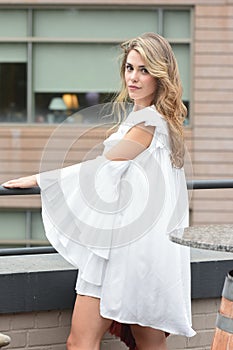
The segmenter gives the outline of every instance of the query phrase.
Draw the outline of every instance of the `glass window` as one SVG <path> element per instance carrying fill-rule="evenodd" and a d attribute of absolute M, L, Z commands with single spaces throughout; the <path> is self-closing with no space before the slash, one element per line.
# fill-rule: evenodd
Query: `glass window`
<path fill-rule="evenodd" d="M 90 91 L 115 91 L 119 85 L 117 58 L 119 51 L 119 47 L 107 44 L 60 44 L 36 44 L 34 48 L 34 63 L 33 67 L 34 79 L 34 92 L 54 92 L 73 91 L 77 92 Z"/>
<path fill-rule="evenodd" d="M 6 211 L 1 210 L 0 215 L 0 223 L 1 221 L 0 230 L 0 246 L 3 247 L 14 245 L 16 245 L 16 247 L 20 240 L 21 241 L 25 239 L 26 235 L 26 213 L 22 211 Z"/>
<path fill-rule="evenodd" d="M 0 33 L 1 37 L 23 37 L 27 36 L 27 10 L 7 10 L 1 9 L 0 14 Z"/>
<path fill-rule="evenodd" d="M 190 100 L 190 86 L 191 82 L 190 77 L 190 49 L 188 44 L 171 44 L 172 48 L 176 57 L 178 64 L 183 87 L 183 100 L 188 101 Z"/>
<path fill-rule="evenodd" d="M 94 91 L 76 93 L 72 91 L 65 91 L 62 93 L 35 93 L 35 111 L 36 109 L 35 118 L 35 123 L 60 123 L 65 121 L 72 122 L 72 118 L 67 118 L 75 113 L 83 109 L 91 106 L 108 102 L 112 101 L 114 94 Z M 93 123 L 97 122 L 93 115 L 92 119 L 89 115 L 84 117 L 80 114 L 75 116 L 75 123 Z"/>
<path fill-rule="evenodd" d="M 27 62 L 27 47 L 25 44 L 17 43 L 13 44 L 7 43 L 1 43 L 0 46 L 0 62 L 5 63 L 12 62 Z"/>
<path fill-rule="evenodd" d="M 26 122 L 26 97 L 27 91 L 26 84 L 27 80 L 26 67 L 26 63 L 0 63 L 0 120 L 2 122 Z"/>
<path fill-rule="evenodd" d="M 190 28 L 190 11 L 188 10 L 166 10 L 164 11 L 163 24 L 163 34 L 166 38 L 173 39 L 173 38 L 180 39 L 189 39 L 191 35 Z"/>
<path fill-rule="evenodd" d="M 41 210 L 35 210 L 31 211 L 29 210 L 25 211 L 15 210 L 8 211 L 3 209 L 0 213 L 0 220 L 1 224 L 0 229 L 0 248 L 15 247 L 23 246 L 48 245 L 49 243 L 46 237 L 42 220 L 41 214 Z"/>
<path fill-rule="evenodd" d="M 31 214 L 31 237 L 29 237 L 33 240 L 42 241 L 46 242 L 47 240 L 45 233 L 40 210 L 36 211 L 32 211 Z"/>
<path fill-rule="evenodd" d="M 85 95 L 98 94 L 99 98 L 113 94 L 120 90 L 119 63 L 118 58 L 121 52 L 118 43 L 148 31 L 153 32 L 159 32 L 170 40 L 177 58 L 183 86 L 183 98 L 186 105 L 190 104 L 190 79 L 191 11 L 187 9 L 157 8 L 107 8 L 87 8 L 75 6 L 68 8 L 59 9 L 51 8 L 45 9 L 32 8 L 29 13 L 26 9 L 0 10 L 0 87 L 2 92 L 0 96 L 0 122 L 23 122 L 28 121 L 49 123 L 62 121 L 75 110 L 69 109 L 62 112 L 57 111 L 54 118 L 55 111 L 48 108 L 53 98 L 63 98 L 63 94 L 72 95 L 77 95 L 79 102 L 79 108 L 86 106 Z M 15 42 L 6 42 L 6 37 L 15 38 Z M 20 41 L 20 37 L 27 37 L 28 43 L 24 40 Z M 29 88 L 27 92 L 27 83 Z"/>
<path fill-rule="evenodd" d="M 117 39 L 122 40 L 136 36 L 144 32 L 153 31 L 157 30 L 157 10 L 125 10 L 117 9 L 113 10 L 101 9 L 73 9 L 61 10 L 36 10 L 34 13 L 34 35 L 40 37 L 64 37 L 89 39 Z"/>

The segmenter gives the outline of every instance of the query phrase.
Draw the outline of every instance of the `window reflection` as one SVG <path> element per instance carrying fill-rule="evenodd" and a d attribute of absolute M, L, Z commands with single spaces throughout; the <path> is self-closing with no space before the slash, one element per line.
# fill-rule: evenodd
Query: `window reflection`
<path fill-rule="evenodd" d="M 75 122 L 84 123 L 95 123 L 98 121 L 94 115 L 83 118 L 82 113 L 77 113 L 83 109 L 91 106 L 109 102 L 112 101 L 113 95 L 109 93 L 89 92 L 77 93 L 71 92 L 67 92 L 61 93 L 35 93 L 35 123 L 50 123 L 48 124 L 66 122 L 72 122 L 72 118 L 67 118 L 73 115 Z"/>
<path fill-rule="evenodd" d="M 26 100 L 27 90 L 26 88 L 27 80 L 26 63 L 0 63 L 0 122 L 26 122 Z"/>

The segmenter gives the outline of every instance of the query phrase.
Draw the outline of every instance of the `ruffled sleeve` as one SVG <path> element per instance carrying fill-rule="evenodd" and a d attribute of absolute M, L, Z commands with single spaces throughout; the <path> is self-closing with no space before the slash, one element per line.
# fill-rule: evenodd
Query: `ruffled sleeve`
<path fill-rule="evenodd" d="M 157 232 L 162 230 L 166 233 L 178 228 L 184 224 L 181 217 L 177 224 L 177 217 L 172 215 L 175 209 L 178 196 L 174 188 L 179 180 L 179 173 L 174 174 L 169 157 L 169 141 L 166 121 L 154 108 L 146 108 L 137 112 L 132 112 L 120 127 L 117 133 L 104 141 L 104 150 L 102 155 L 90 160 L 67 167 L 37 174 L 37 181 L 41 189 L 42 211 L 42 216 L 46 234 L 50 242 L 61 255 L 73 265 L 87 272 L 87 278 L 98 284 L 101 280 L 101 274 L 88 276 L 92 268 L 87 269 L 87 260 L 94 267 L 96 263 L 103 265 L 103 260 L 109 259 L 110 249 L 130 243 L 151 231 Z M 120 140 L 131 127 L 142 122 L 148 125 L 156 126 L 152 141 L 149 147 L 132 160 L 118 161 L 107 160 L 105 154 L 114 140 Z M 170 227 L 168 217 L 175 218 Z"/>

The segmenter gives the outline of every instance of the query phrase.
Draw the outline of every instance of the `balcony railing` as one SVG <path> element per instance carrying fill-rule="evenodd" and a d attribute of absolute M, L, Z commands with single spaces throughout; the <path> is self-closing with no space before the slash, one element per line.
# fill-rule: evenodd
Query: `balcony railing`
<path fill-rule="evenodd" d="M 233 179 L 216 179 L 211 180 L 187 180 L 187 190 L 212 189 L 220 189 L 233 188 Z M 0 249 L 0 256 L 13 255 L 39 254 L 55 253 L 57 251 L 53 247 L 49 246 L 42 246 L 40 247 L 36 247 L 8 248 Z M 24 189 L 8 189 L 0 186 L 0 196 L 19 195 L 40 195 L 40 188 L 36 187 Z"/>

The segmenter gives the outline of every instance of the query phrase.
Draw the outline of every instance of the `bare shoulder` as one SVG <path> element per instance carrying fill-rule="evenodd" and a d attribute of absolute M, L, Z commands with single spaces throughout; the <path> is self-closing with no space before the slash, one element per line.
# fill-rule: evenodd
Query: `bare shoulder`
<path fill-rule="evenodd" d="M 132 127 L 125 135 L 124 138 L 125 140 L 129 140 L 138 142 L 143 145 L 143 146 L 148 147 L 153 137 L 155 129 L 155 126 L 149 125 L 145 126 L 144 122 L 141 122 Z"/>

